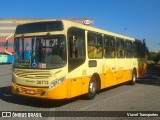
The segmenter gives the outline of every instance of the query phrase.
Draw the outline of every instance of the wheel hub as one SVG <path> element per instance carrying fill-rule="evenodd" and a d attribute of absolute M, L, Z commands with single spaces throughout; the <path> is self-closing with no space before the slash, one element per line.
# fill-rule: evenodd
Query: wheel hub
<path fill-rule="evenodd" d="M 94 82 L 91 82 L 90 85 L 89 89 L 90 87 L 90 92 L 93 93 L 95 93 L 96 89 L 96 86 Z"/>

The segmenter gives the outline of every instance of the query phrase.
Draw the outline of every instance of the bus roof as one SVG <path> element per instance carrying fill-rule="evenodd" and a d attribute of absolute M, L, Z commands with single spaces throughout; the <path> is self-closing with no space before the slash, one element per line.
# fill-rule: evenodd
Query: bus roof
<path fill-rule="evenodd" d="M 63 21 L 65 23 L 70 23 L 71 26 L 76 27 L 90 31 L 91 31 L 99 33 L 108 35 L 120 38 L 125 39 L 131 40 L 135 41 L 135 38 L 131 37 L 130 37 L 116 33 L 107 31 L 108 30 L 104 30 L 94 27 L 80 24 L 70 21 L 64 20 L 60 20 Z"/>
<path fill-rule="evenodd" d="M 23 25 L 32 23 L 45 22 L 58 21 L 62 21 L 64 24 L 65 25 L 69 27 L 76 27 L 82 29 L 84 29 L 88 31 L 92 31 L 98 33 L 105 34 L 111 36 L 120 38 L 129 40 L 134 41 L 135 41 L 135 38 L 131 37 L 130 37 L 116 33 L 107 31 L 108 30 L 104 30 L 94 27 L 81 24 L 71 21 L 62 19 L 50 19 L 46 20 L 39 20 L 35 22 L 30 22 L 22 24 L 19 25 Z"/>

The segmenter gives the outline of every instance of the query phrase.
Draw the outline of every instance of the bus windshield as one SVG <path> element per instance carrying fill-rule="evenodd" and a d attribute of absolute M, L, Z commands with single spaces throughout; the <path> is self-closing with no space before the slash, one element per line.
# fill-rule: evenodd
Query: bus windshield
<path fill-rule="evenodd" d="M 39 37 L 29 37 L 15 38 L 15 42 L 14 46 L 15 46 L 14 60 L 13 65 L 14 67 L 23 68 L 56 68 L 63 67 L 66 63 L 66 46 L 65 37 L 62 35 L 55 35 L 53 36 L 47 37 L 43 36 Z"/>

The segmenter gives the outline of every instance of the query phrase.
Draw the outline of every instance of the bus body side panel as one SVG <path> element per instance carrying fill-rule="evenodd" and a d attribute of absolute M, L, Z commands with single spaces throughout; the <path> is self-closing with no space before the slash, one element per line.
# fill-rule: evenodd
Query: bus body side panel
<path fill-rule="evenodd" d="M 118 84 L 131 80 L 132 76 L 132 70 L 131 63 L 131 59 L 119 58 L 118 59 L 116 58 L 112 59 L 106 59 L 105 68 L 106 69 L 105 76 L 105 87 L 108 87 Z"/>
<path fill-rule="evenodd" d="M 102 89 L 105 88 L 105 77 L 103 71 L 104 73 L 104 61 L 106 60 L 102 59 L 88 59 L 88 66 L 87 73 L 91 78 L 94 74 L 98 74 L 100 79 L 100 84 L 101 84 L 100 88 Z"/>
<path fill-rule="evenodd" d="M 115 70 L 116 64 L 116 59 L 114 58 L 109 58 L 111 59 L 107 59 L 106 58 L 105 63 L 104 67 L 105 65 L 104 70 L 105 80 L 104 78 L 105 83 L 105 87 L 109 87 L 113 85 L 115 80 L 115 76 L 116 70 L 115 72 L 116 68 Z"/>
<path fill-rule="evenodd" d="M 131 59 L 133 58 L 117 58 L 116 71 L 117 71 L 116 76 L 117 83 L 121 83 L 131 80 L 132 76 L 132 72 Z"/>

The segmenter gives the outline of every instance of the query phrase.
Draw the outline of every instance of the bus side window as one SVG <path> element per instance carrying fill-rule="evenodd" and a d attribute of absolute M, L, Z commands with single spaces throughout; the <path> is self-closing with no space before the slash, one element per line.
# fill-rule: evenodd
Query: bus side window
<path fill-rule="evenodd" d="M 136 41 L 134 41 L 133 44 L 133 56 L 134 58 L 138 58 L 138 45 Z"/>
<path fill-rule="evenodd" d="M 119 58 L 124 58 L 125 57 L 124 44 L 124 40 L 122 39 L 117 38 L 116 40 L 116 44 L 117 56 Z"/>
<path fill-rule="evenodd" d="M 126 58 L 131 58 L 133 56 L 132 49 L 132 41 L 126 40 L 125 43 L 125 52 Z"/>
<path fill-rule="evenodd" d="M 95 58 L 93 59 L 98 58 L 102 58 L 103 56 L 103 54 L 102 49 L 103 51 L 102 46 L 102 42 L 103 44 L 102 40 L 103 42 L 102 35 L 103 34 L 91 32 L 89 31 L 87 36 L 88 38 L 87 37 L 88 41 L 87 40 L 88 44 L 88 57 L 91 58 Z"/>
<path fill-rule="evenodd" d="M 104 41 L 105 45 L 104 43 L 105 53 L 105 57 L 108 58 L 114 58 L 115 56 L 115 38 L 110 36 L 105 35 L 104 37 Z"/>

